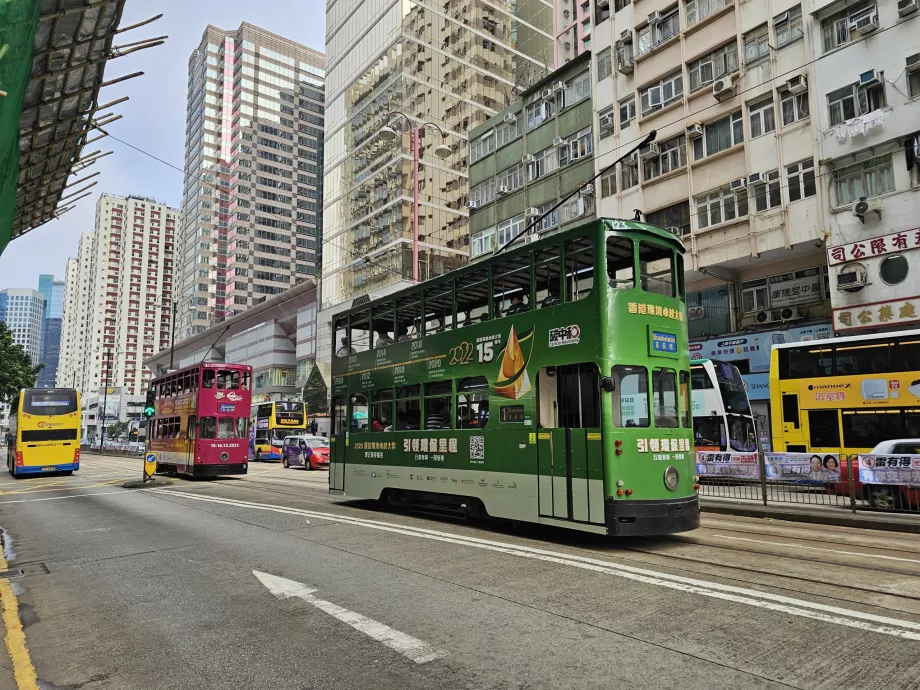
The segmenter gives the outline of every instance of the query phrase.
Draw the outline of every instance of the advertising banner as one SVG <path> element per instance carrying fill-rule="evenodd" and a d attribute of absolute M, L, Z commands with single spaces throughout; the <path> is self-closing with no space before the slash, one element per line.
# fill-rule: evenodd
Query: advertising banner
<path fill-rule="evenodd" d="M 920 295 L 906 298 L 833 309 L 834 328 L 838 331 L 853 330 L 864 328 L 876 328 L 880 326 L 888 328 L 904 324 L 912 323 L 920 320 Z"/>
<path fill-rule="evenodd" d="M 696 473 L 701 476 L 735 477 L 749 479 L 760 479 L 760 466 L 757 453 L 738 453 L 696 452 Z"/>
<path fill-rule="evenodd" d="M 835 483 L 840 481 L 840 458 L 838 454 L 788 453 L 765 453 L 765 472 L 767 480 L 804 483 Z"/>
<path fill-rule="evenodd" d="M 920 485 L 920 455 L 858 455 L 859 481 L 868 484 L 909 485 Z"/>

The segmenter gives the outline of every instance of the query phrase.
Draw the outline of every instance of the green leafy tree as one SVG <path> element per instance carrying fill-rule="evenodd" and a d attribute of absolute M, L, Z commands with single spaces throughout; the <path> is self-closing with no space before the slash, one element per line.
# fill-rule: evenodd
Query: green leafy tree
<path fill-rule="evenodd" d="M 318 367 L 314 365 L 305 385 L 303 392 L 303 400 L 306 405 L 307 413 L 311 415 L 328 413 L 328 388 Z"/>
<path fill-rule="evenodd" d="M 120 421 L 108 425 L 106 429 L 106 434 L 108 438 L 116 441 L 127 435 L 129 431 L 129 423 Z"/>
<path fill-rule="evenodd" d="M 0 403 L 9 403 L 12 399 L 21 389 L 34 387 L 38 374 L 44 365 L 33 365 L 32 360 L 19 344 L 14 342 L 12 335 L 4 321 L 0 321 Z"/>

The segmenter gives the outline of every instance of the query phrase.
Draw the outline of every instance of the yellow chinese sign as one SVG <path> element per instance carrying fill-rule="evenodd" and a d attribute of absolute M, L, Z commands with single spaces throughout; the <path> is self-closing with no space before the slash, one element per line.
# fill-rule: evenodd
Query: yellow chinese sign
<path fill-rule="evenodd" d="M 904 299 L 835 309 L 833 316 L 833 326 L 835 331 L 842 331 L 876 327 L 884 327 L 904 324 L 920 320 L 920 296 Z"/>
<path fill-rule="evenodd" d="M 628 313 L 654 316 L 658 316 L 678 321 L 685 321 L 683 311 L 679 309 L 667 308 L 661 306 L 644 303 L 628 302 Z"/>

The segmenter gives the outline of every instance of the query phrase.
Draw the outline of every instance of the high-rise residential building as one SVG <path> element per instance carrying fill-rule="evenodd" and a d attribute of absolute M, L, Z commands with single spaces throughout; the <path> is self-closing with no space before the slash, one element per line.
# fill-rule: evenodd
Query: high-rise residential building
<path fill-rule="evenodd" d="M 179 255 L 182 300 L 195 308 L 180 310 L 178 338 L 187 338 L 317 274 L 320 258 L 322 230 L 321 211 L 325 97 L 325 59 L 322 53 L 245 22 L 237 29 L 228 31 L 209 25 L 189 60 L 183 229 Z"/>
<path fill-rule="evenodd" d="M 5 321 L 12 335 L 14 342 L 21 345 L 34 364 L 38 364 L 40 360 L 45 308 L 45 299 L 41 292 L 31 289 L 21 289 L 11 288 L 0 291 L 0 319 Z"/>
<path fill-rule="evenodd" d="M 39 279 L 39 290 L 44 296 L 46 303 L 42 335 L 42 341 L 40 361 L 44 365 L 38 376 L 36 384 L 39 387 L 54 387 L 56 383 L 57 372 L 59 364 L 62 328 L 63 302 L 64 304 L 66 282 L 62 280 L 56 280 L 52 274 L 40 274 Z"/>
<path fill-rule="evenodd" d="M 76 387 L 86 393 L 105 387 L 119 387 L 131 396 L 143 393 L 152 374 L 143 364 L 144 358 L 169 347 L 173 311 L 175 246 L 179 223 L 179 211 L 155 200 L 137 196 L 123 197 L 103 193 L 97 202 L 95 228 L 89 241 L 82 237 L 77 261 L 68 265 L 68 293 L 65 302 L 64 343 L 76 356 L 67 360 L 57 380 L 63 385 L 71 385 L 76 371 Z"/>
<path fill-rule="evenodd" d="M 56 387 L 81 387 L 83 371 L 83 348 L 87 331 L 87 319 L 94 233 L 88 232 L 81 235 L 79 240 L 77 257 L 68 260 L 65 278 L 65 294 L 62 321 L 61 348 L 56 383 Z"/>
<path fill-rule="evenodd" d="M 463 264 L 470 252 L 467 206 L 468 132 L 513 102 L 519 94 L 553 69 L 553 4 L 545 0 L 498 1 L 473 0 L 421 1 L 405 5 L 357 0 L 327 0 L 327 107 L 324 198 L 324 238 L 321 300 L 326 313 L 366 293 L 380 294 L 404 285 L 414 277 L 413 249 L 417 238 L 421 280 Z M 327 317 L 320 317 L 320 359 L 330 359 Z M 436 126 L 423 128 L 416 174 L 410 132 L 429 123 Z M 434 154 L 442 141 L 439 128 L 452 152 L 445 160 Z M 400 134 L 394 138 L 379 135 L 387 124 Z"/>

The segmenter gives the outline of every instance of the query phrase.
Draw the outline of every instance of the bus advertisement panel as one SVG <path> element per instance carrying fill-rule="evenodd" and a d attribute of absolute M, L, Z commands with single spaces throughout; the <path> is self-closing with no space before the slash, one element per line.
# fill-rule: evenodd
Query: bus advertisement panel
<path fill-rule="evenodd" d="M 79 392 L 73 389 L 24 389 L 13 398 L 10 411 L 7 450 L 7 470 L 15 476 L 53 472 L 71 473 L 79 469 L 80 454 L 81 416 Z"/>

